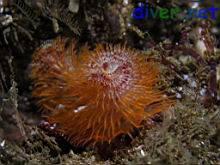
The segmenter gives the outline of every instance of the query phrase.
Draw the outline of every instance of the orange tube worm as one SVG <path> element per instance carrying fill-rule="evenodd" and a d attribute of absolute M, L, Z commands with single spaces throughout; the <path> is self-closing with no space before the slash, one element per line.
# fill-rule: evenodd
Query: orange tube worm
<path fill-rule="evenodd" d="M 127 134 L 131 136 L 132 129 L 141 127 L 143 121 L 148 119 L 160 112 L 167 110 L 175 102 L 164 95 L 164 92 L 157 89 L 156 85 L 159 75 L 159 67 L 157 63 L 148 59 L 140 52 L 121 45 L 104 45 L 98 44 L 92 52 L 85 46 L 78 57 L 75 50 L 75 44 L 73 43 L 66 49 L 64 39 L 59 38 L 50 44 L 37 50 L 33 56 L 32 67 L 32 72 L 31 76 L 34 82 L 33 96 L 39 99 L 39 104 L 42 109 L 51 112 L 45 119 L 51 124 L 56 124 L 56 130 L 66 137 L 72 144 L 81 146 L 88 145 L 93 145 L 99 142 L 110 142 L 117 136 L 121 134 Z"/>

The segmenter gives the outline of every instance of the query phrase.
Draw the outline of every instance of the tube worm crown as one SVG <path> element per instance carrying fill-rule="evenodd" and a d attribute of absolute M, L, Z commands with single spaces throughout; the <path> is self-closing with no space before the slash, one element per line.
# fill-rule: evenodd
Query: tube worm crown
<path fill-rule="evenodd" d="M 148 60 L 145 56 L 138 51 L 126 47 L 121 45 L 104 45 L 98 44 L 94 50 L 90 51 L 86 46 L 82 49 L 81 54 L 77 56 L 75 50 L 75 43 L 72 43 L 70 47 L 66 49 L 64 40 L 59 38 L 50 44 L 37 50 L 33 56 L 31 76 L 34 82 L 33 96 L 39 99 L 39 104 L 42 109 L 51 112 L 46 118 L 49 123 L 57 125 L 57 130 L 69 140 L 72 144 L 81 146 L 88 145 L 93 145 L 99 142 L 110 142 L 117 136 L 121 134 L 127 134 L 131 136 L 132 129 L 141 127 L 142 121 L 146 120 L 158 113 L 167 110 L 174 102 L 165 96 L 164 92 L 158 90 L 155 86 L 157 82 L 159 74 L 158 64 L 152 60 Z"/>

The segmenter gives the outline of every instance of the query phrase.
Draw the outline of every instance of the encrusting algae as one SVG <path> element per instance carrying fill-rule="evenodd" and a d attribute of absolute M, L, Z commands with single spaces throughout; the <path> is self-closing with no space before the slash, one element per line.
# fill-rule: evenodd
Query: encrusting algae
<path fill-rule="evenodd" d="M 158 80 L 159 72 L 158 64 L 154 61 L 149 59 L 138 51 L 130 49 L 125 46 L 119 45 L 104 45 L 98 44 L 93 51 L 89 50 L 87 46 L 83 48 L 79 56 L 76 54 L 74 41 L 66 49 L 64 39 L 58 38 L 50 44 L 40 48 L 34 53 L 32 64 L 32 72 L 31 76 L 34 82 L 33 96 L 39 99 L 39 105 L 45 111 L 52 112 L 45 118 L 49 123 L 58 125 L 55 129 L 63 135 L 74 145 L 84 146 L 87 145 L 93 145 L 99 142 L 111 142 L 117 136 L 121 134 L 127 134 L 131 136 L 132 129 L 141 127 L 143 121 L 149 119 L 158 113 L 169 109 L 175 102 L 168 98 L 163 91 L 159 91 L 155 86 Z"/>

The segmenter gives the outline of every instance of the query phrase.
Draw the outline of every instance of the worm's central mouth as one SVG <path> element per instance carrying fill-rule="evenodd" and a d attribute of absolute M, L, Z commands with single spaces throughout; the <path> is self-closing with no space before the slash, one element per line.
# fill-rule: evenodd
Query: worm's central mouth
<path fill-rule="evenodd" d="M 101 57 L 97 60 L 92 62 L 90 65 L 91 66 L 90 71 L 90 76 L 89 80 L 106 87 L 109 89 L 113 89 L 120 93 L 127 89 L 129 89 L 131 85 L 131 81 L 133 77 L 132 65 L 132 61 L 128 58 L 125 58 L 127 57 L 120 54 L 118 55 L 117 55 Z"/>

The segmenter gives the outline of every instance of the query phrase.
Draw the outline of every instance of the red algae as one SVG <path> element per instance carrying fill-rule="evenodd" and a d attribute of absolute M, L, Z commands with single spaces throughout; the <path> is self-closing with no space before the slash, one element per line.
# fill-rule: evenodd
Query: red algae
<path fill-rule="evenodd" d="M 121 134 L 127 134 L 131 136 L 132 129 L 141 127 L 143 121 L 152 117 L 156 114 L 168 110 L 175 102 L 169 99 L 162 90 L 161 92 L 155 87 L 160 75 L 158 64 L 154 61 L 149 59 L 140 52 L 136 50 L 131 49 L 124 45 L 107 45 L 98 44 L 92 52 L 85 46 L 78 57 L 76 54 L 74 41 L 68 48 L 65 48 L 65 41 L 59 38 L 48 45 L 40 48 L 34 53 L 32 64 L 32 71 L 31 76 L 34 82 L 33 96 L 39 99 L 39 106 L 45 111 L 52 112 L 45 118 L 49 123 L 58 125 L 56 129 L 70 141 L 74 145 L 93 145 L 99 142 L 111 142 L 117 136 Z"/>

